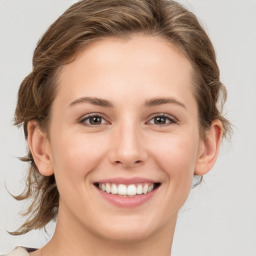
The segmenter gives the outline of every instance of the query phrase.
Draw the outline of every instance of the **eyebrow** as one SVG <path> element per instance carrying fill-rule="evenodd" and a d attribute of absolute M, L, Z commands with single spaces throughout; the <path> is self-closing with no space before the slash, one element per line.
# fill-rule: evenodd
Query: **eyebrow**
<path fill-rule="evenodd" d="M 175 104 L 184 108 L 184 109 L 188 109 L 184 106 L 186 105 L 174 98 L 152 98 L 154 99 L 147 100 L 145 103 L 146 106 L 150 107 L 166 104 Z"/>
<path fill-rule="evenodd" d="M 97 106 L 106 107 L 113 107 L 113 105 L 110 101 L 103 99 L 95 97 L 81 97 L 72 102 L 70 105 L 71 106 L 78 104 L 85 103 L 89 103 Z M 158 105 L 169 104 L 175 104 L 184 108 L 185 110 L 186 108 L 186 107 L 183 103 L 179 101 L 174 98 L 154 98 L 145 101 L 145 106 L 149 107 L 160 106 Z"/>
<path fill-rule="evenodd" d="M 80 98 L 79 98 L 72 102 L 70 105 L 71 106 L 82 103 L 89 103 L 97 106 L 106 107 L 113 107 L 113 104 L 111 103 L 107 100 L 99 98 L 93 97 L 82 97 Z"/>

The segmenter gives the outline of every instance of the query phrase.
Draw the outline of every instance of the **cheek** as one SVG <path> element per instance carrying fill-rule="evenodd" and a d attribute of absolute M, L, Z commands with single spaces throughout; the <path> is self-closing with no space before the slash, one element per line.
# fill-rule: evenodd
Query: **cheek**
<path fill-rule="evenodd" d="M 67 136 L 57 139 L 53 142 L 53 163 L 54 171 L 57 181 L 60 177 L 62 180 L 67 179 L 68 182 L 84 182 L 85 178 L 90 172 L 96 168 L 103 154 L 104 149 L 102 148 L 102 144 L 96 141 L 92 138 L 84 136 L 78 136 L 74 135 L 70 136 Z"/>
<path fill-rule="evenodd" d="M 166 182 L 169 184 L 168 189 L 170 193 L 178 195 L 185 194 L 182 196 L 186 197 L 190 190 L 195 168 L 197 159 L 198 149 L 198 139 L 184 135 L 168 138 L 164 143 L 159 143 L 155 149 L 154 155 L 157 160 L 159 166 L 164 173 L 166 177 Z"/>
<path fill-rule="evenodd" d="M 185 202 L 190 192 L 197 156 L 197 141 L 192 139 L 188 138 L 184 135 L 175 139 L 166 140 L 166 143 L 158 144 L 157 150 L 155 150 L 155 158 L 162 172 L 165 176 L 165 181 L 162 186 L 163 192 L 163 196 L 159 202 L 159 203 L 163 207 L 159 207 L 161 216 L 163 223 L 167 225 L 169 222 L 171 217 L 178 213 L 179 210 Z"/>
<path fill-rule="evenodd" d="M 187 173 L 192 171 L 195 166 L 196 161 L 197 157 L 198 147 L 198 139 L 194 138 L 181 134 L 176 136 L 171 136 L 163 141 L 159 141 L 154 148 L 154 154 L 158 160 L 159 165 L 168 173 L 171 175 L 179 175 L 183 173 Z"/>

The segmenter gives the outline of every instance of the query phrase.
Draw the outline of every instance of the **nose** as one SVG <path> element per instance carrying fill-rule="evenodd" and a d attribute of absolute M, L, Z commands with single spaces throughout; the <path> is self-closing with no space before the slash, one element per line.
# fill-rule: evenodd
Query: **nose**
<path fill-rule="evenodd" d="M 109 152 L 109 159 L 111 163 L 115 165 L 119 165 L 126 168 L 134 168 L 143 165 L 148 157 L 144 142 L 143 137 L 139 128 L 129 122 L 128 124 L 124 125 L 120 127 L 116 127 L 115 131 L 113 131 L 113 135 L 111 143 L 111 149 Z"/>

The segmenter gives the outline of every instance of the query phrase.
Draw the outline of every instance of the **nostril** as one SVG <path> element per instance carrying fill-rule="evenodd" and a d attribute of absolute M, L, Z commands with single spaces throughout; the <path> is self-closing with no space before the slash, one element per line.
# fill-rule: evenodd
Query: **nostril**
<path fill-rule="evenodd" d="M 127 167 L 131 166 L 132 168 L 134 165 L 138 165 L 143 163 L 143 161 L 142 160 L 132 161 L 122 161 L 119 160 L 115 161 L 116 162 L 114 163 L 119 165 L 120 164 Z"/>

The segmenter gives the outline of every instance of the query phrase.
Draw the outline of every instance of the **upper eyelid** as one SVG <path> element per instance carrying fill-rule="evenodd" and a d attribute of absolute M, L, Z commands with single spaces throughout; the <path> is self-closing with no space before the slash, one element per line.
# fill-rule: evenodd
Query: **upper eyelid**
<path fill-rule="evenodd" d="M 166 117 L 176 122 L 179 122 L 179 119 L 172 115 L 166 113 L 158 112 L 160 113 L 155 113 L 150 115 L 148 118 L 148 120 L 150 120 L 155 117 L 159 116 Z"/>
<path fill-rule="evenodd" d="M 159 113 L 154 113 L 149 116 L 148 117 L 146 122 L 148 122 L 153 118 L 159 116 L 167 117 L 168 118 L 173 121 L 178 123 L 179 121 L 179 119 L 174 116 L 173 115 L 162 112 L 157 112 Z M 93 116 L 98 116 L 102 117 L 105 121 L 109 121 L 110 120 L 105 114 L 98 112 L 91 112 L 93 113 L 89 113 L 84 115 L 77 120 L 80 122 L 84 121 L 83 120 Z"/>
<path fill-rule="evenodd" d="M 86 119 L 94 116 L 98 116 L 102 118 L 106 121 L 109 119 L 102 113 L 95 112 L 93 113 L 89 113 L 84 115 L 77 120 L 80 122 L 81 122 Z"/>

